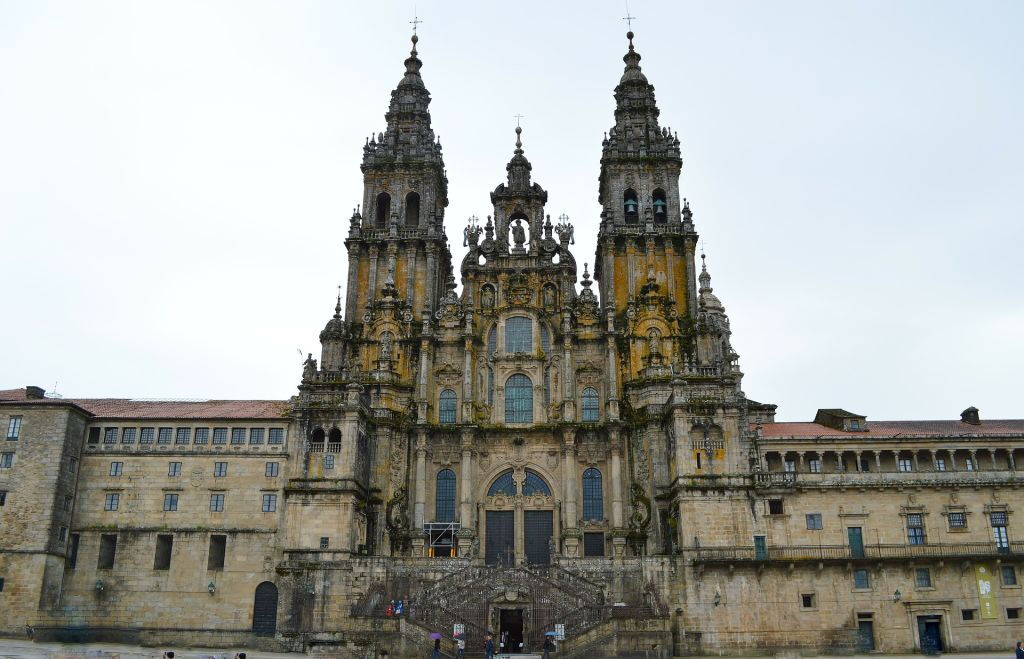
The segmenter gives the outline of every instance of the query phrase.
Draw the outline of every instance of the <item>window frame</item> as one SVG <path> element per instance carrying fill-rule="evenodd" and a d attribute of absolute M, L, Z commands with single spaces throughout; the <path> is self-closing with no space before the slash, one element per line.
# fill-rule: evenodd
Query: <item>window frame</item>
<path fill-rule="evenodd" d="M 449 468 L 445 468 L 438 471 L 435 477 L 435 491 L 434 522 L 455 522 L 457 509 L 457 480 L 455 472 Z"/>
<path fill-rule="evenodd" d="M 222 478 L 227 476 L 227 469 L 228 461 L 215 461 L 214 468 L 214 474 L 213 474 L 215 478 Z"/>
<path fill-rule="evenodd" d="M 533 352 L 533 343 L 534 321 L 530 316 L 515 315 L 507 317 L 504 321 L 504 345 L 506 354 L 529 354 Z"/>
<path fill-rule="evenodd" d="M 224 512 L 225 494 L 220 492 L 215 492 L 210 494 L 210 499 L 209 512 L 221 513 Z"/>
<path fill-rule="evenodd" d="M 603 476 L 602 472 L 595 467 L 590 467 L 583 471 L 581 479 L 581 490 L 583 502 L 583 521 L 604 521 Z"/>
<path fill-rule="evenodd" d="M 523 373 L 513 373 L 505 380 L 504 420 L 505 424 L 520 423 L 534 423 L 534 416 L 533 384 L 531 378 Z"/>
<path fill-rule="evenodd" d="M 103 512 L 116 512 L 119 508 L 119 492 L 105 492 L 104 497 Z"/>
<path fill-rule="evenodd" d="M 806 513 L 805 516 L 806 529 L 817 531 L 823 530 L 823 520 L 822 513 Z"/>
<path fill-rule="evenodd" d="M 262 493 L 262 512 L 267 513 L 272 513 L 277 511 L 277 493 Z"/>
<path fill-rule="evenodd" d="M 444 389 L 439 393 L 438 402 L 438 423 L 442 425 L 448 425 L 457 423 L 457 415 L 458 399 L 456 391 L 450 387 Z"/>
<path fill-rule="evenodd" d="M 175 492 L 169 492 L 164 494 L 163 507 L 162 512 L 177 512 L 179 508 L 179 493 Z"/>
<path fill-rule="evenodd" d="M 853 572 L 854 590 L 870 590 L 871 586 L 870 571 L 866 568 L 855 568 Z M 863 579 L 859 579 L 862 575 Z"/>
<path fill-rule="evenodd" d="M 914 571 L 914 585 L 916 589 L 934 589 L 934 584 L 931 573 L 930 568 L 926 567 L 916 567 Z"/>
<path fill-rule="evenodd" d="M 275 478 L 279 476 L 279 462 L 273 461 L 269 461 L 265 463 L 265 477 Z"/>
<path fill-rule="evenodd" d="M 182 463 L 179 461 L 169 461 L 168 466 L 168 477 L 177 477 L 181 476 L 182 470 Z"/>
<path fill-rule="evenodd" d="M 20 432 L 23 421 L 23 415 L 13 415 L 9 417 L 6 441 L 18 441 L 20 437 Z"/>
<path fill-rule="evenodd" d="M 581 422 L 588 423 L 600 422 L 600 394 L 596 387 L 588 386 L 581 391 Z"/>
<path fill-rule="evenodd" d="M 108 472 L 108 476 L 113 477 L 120 477 L 123 472 L 123 461 L 112 461 Z"/>

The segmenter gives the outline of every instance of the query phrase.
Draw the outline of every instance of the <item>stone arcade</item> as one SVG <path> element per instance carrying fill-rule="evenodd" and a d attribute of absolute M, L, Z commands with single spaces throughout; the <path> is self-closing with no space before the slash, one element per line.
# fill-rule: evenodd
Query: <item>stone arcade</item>
<path fill-rule="evenodd" d="M 703 261 L 697 263 L 694 214 L 679 193 L 680 141 L 659 123 L 659 111 L 630 34 L 612 126 L 601 145 L 597 250 L 591 273 L 572 253 L 574 226 L 546 210 L 547 192 L 533 179 L 519 127 L 504 181 L 491 192 L 492 213 L 463 227 L 462 295 L 446 240 L 447 181 L 440 144 L 433 133 L 415 37 L 381 131 L 363 149 L 364 196 L 347 229 L 348 293 L 320 334 L 322 353 L 305 361 L 298 395 L 287 401 L 156 401 L 50 398 L 36 386 L 0 392 L 0 420 L 7 431 L 0 458 L 0 632 L 46 638 L 303 649 L 350 657 L 422 655 L 429 633 L 463 628 L 473 654 L 490 628 L 509 650 L 538 650 L 545 633 L 565 625 L 561 656 L 659 656 L 738 653 L 793 648 L 823 651 L 1003 648 L 1024 608 L 1019 582 L 1024 541 L 1015 540 L 1024 455 L 1024 421 L 986 421 L 971 407 L 955 421 L 879 422 L 839 409 L 822 409 L 813 422 L 775 423 L 773 406 L 747 399 L 728 318 Z M 384 615 L 391 601 L 402 601 L 401 616 Z"/>

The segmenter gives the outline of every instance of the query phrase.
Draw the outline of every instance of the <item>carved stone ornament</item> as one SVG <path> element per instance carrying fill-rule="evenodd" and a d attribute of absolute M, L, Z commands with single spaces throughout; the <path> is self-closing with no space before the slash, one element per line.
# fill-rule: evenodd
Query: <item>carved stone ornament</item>
<path fill-rule="evenodd" d="M 528 277 L 524 274 L 518 273 L 509 277 L 506 295 L 509 304 L 525 306 L 530 304 L 533 299 L 533 293 L 530 288 Z"/>
<path fill-rule="evenodd" d="M 643 531 L 647 529 L 651 519 L 651 504 L 650 499 L 646 497 L 642 486 L 636 482 L 631 485 L 631 498 L 632 512 L 630 516 L 629 523 L 630 528 L 635 531 Z"/>

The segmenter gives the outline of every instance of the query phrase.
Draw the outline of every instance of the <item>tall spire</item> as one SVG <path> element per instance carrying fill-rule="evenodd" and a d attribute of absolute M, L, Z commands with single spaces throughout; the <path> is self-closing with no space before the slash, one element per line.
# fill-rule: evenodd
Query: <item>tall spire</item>
<path fill-rule="evenodd" d="M 508 174 L 507 181 L 508 191 L 513 192 L 525 192 L 529 190 L 531 186 L 531 174 L 532 166 L 525 156 L 521 137 L 522 133 L 522 128 L 518 126 L 515 128 L 516 138 L 514 154 L 506 167 Z"/>

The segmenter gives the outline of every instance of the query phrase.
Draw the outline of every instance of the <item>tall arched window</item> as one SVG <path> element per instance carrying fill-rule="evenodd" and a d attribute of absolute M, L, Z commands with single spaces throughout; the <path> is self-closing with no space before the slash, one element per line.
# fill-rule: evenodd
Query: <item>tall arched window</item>
<path fill-rule="evenodd" d="M 510 317 L 505 322 L 505 351 L 510 354 L 519 353 L 527 353 L 532 352 L 532 335 L 533 327 L 532 320 L 527 317 Z"/>
<path fill-rule="evenodd" d="M 497 336 L 496 325 L 492 326 L 488 333 L 487 342 L 487 356 L 489 357 L 496 352 L 496 346 Z"/>
<path fill-rule="evenodd" d="M 442 522 L 449 522 L 454 521 L 455 511 L 456 487 L 456 477 L 454 472 L 450 469 L 444 469 L 438 472 L 436 479 L 435 504 L 435 521 Z"/>
<path fill-rule="evenodd" d="M 534 471 L 527 469 L 525 475 L 525 481 L 523 485 L 523 496 L 529 496 L 539 494 L 551 496 L 551 491 L 549 487 L 542 477 Z"/>
<path fill-rule="evenodd" d="M 654 191 L 652 197 L 653 202 L 654 220 L 656 222 L 662 223 L 667 222 L 668 214 L 668 209 L 665 192 L 659 188 Z"/>
<path fill-rule="evenodd" d="M 506 380 L 505 391 L 505 423 L 533 423 L 533 388 L 530 378 L 522 374 L 514 374 Z"/>
<path fill-rule="evenodd" d="M 589 468 L 584 471 L 582 479 L 583 501 L 583 520 L 603 520 L 604 516 L 603 511 L 603 498 L 602 475 L 598 469 L 594 468 Z"/>
<path fill-rule="evenodd" d="M 546 353 L 550 351 L 550 334 L 547 326 L 542 323 L 540 326 L 541 346 L 542 350 Z"/>
<path fill-rule="evenodd" d="M 455 391 L 451 389 L 446 389 L 441 392 L 439 400 L 439 424 L 452 424 L 456 423 L 456 411 L 457 397 Z"/>
<path fill-rule="evenodd" d="M 508 470 L 499 475 L 492 484 L 488 491 L 488 496 L 493 496 L 497 494 L 503 494 L 513 496 L 516 494 L 516 487 L 512 470 Z"/>
<path fill-rule="evenodd" d="M 544 399 L 545 405 L 550 404 L 551 396 L 551 387 L 550 368 L 545 368 L 544 373 Z"/>
<path fill-rule="evenodd" d="M 341 430 L 335 427 L 328 433 L 328 442 L 334 444 L 341 442 Z"/>
<path fill-rule="evenodd" d="M 626 223 L 632 224 L 638 222 L 639 210 L 638 198 L 636 192 L 631 189 L 627 189 L 624 194 L 623 205 Z"/>
<path fill-rule="evenodd" d="M 420 196 L 415 192 L 411 192 L 406 196 L 405 207 L 405 225 L 408 227 L 415 227 L 419 225 L 420 205 Z"/>
<path fill-rule="evenodd" d="M 310 443 L 318 446 L 320 451 L 324 450 L 323 449 L 323 445 L 325 441 L 325 432 L 323 428 L 316 428 L 313 432 L 310 438 Z"/>
<path fill-rule="evenodd" d="M 375 223 L 377 227 L 386 227 L 390 216 L 391 197 L 388 193 L 382 192 L 377 196 L 375 212 Z"/>
<path fill-rule="evenodd" d="M 492 367 L 488 367 L 487 372 L 487 398 L 488 404 L 493 405 L 494 400 L 495 378 L 494 371 Z"/>
<path fill-rule="evenodd" d="M 582 422 L 595 422 L 599 420 L 599 396 L 597 390 L 592 387 L 586 387 L 582 393 Z"/>

